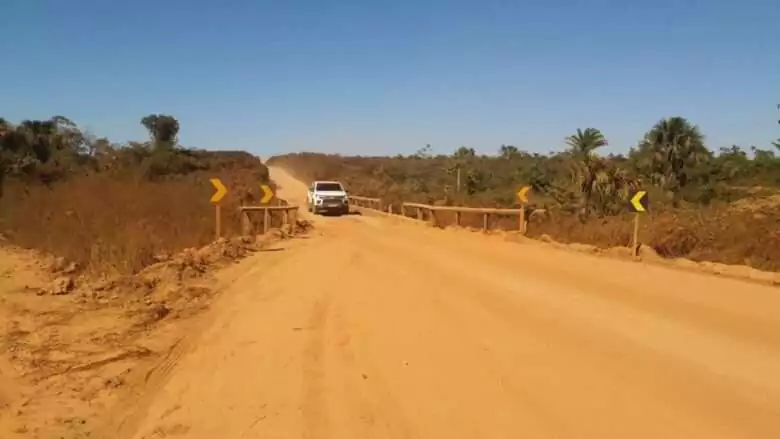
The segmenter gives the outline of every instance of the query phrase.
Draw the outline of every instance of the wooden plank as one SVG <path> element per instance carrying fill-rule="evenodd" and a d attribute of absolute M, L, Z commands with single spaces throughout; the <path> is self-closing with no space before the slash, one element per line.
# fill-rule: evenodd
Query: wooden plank
<path fill-rule="evenodd" d="M 433 208 L 433 206 L 427 204 L 417 203 L 409 203 L 405 202 L 404 201 L 403 206 L 416 208 L 429 209 Z"/>
<path fill-rule="evenodd" d="M 351 195 L 347 198 L 352 199 L 359 201 L 374 202 L 379 202 L 380 198 L 369 197 L 355 196 Z"/>
<path fill-rule="evenodd" d="M 454 212 L 469 213 L 494 214 L 515 215 L 519 215 L 522 210 L 520 209 L 498 208 L 477 208 L 467 207 L 445 206 L 431 206 L 430 209 L 438 211 Z"/>
<path fill-rule="evenodd" d="M 285 206 L 243 206 L 239 207 L 239 211 L 262 211 L 266 210 L 275 211 L 287 211 L 294 210 L 298 211 L 299 207 L 294 205 L 289 205 Z"/>
<path fill-rule="evenodd" d="M 478 208 L 472 207 L 450 206 L 435 206 L 418 203 L 403 203 L 404 206 L 422 209 L 444 212 L 478 213 L 484 214 L 485 213 L 493 214 L 516 215 L 520 215 L 523 209 L 499 208 Z"/>

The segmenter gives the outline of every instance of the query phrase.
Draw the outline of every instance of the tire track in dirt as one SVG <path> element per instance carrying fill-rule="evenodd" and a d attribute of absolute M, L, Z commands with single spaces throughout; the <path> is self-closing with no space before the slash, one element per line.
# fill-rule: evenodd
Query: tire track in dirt
<path fill-rule="evenodd" d="M 479 308 L 474 308 L 476 303 L 456 300 L 443 289 L 432 289 L 428 297 L 417 297 L 416 300 L 429 302 L 429 306 L 443 322 L 447 322 L 447 327 L 453 338 L 469 344 L 474 352 L 479 352 L 484 358 L 482 365 L 523 408 L 523 412 L 534 421 L 533 431 L 545 433 L 539 437 L 574 437 L 577 432 L 532 394 L 514 383 L 511 377 L 517 365 L 504 364 L 500 357 L 492 351 L 490 341 L 476 336 L 476 328 L 484 330 L 486 325 L 484 318 L 477 319 Z M 396 280 L 395 286 L 398 291 L 413 290 L 413 284 L 406 283 L 403 279 L 414 279 L 415 269 L 419 261 L 406 258 L 403 262 L 394 264 L 382 264 L 385 268 L 383 275 Z M 441 273 L 428 271 L 431 278 L 445 285 L 452 281 L 452 275 L 448 273 L 442 277 Z M 487 317 L 492 319 L 492 313 Z"/>
<path fill-rule="evenodd" d="M 392 264 L 376 256 L 370 256 L 365 260 L 382 271 L 375 276 L 387 279 L 393 279 L 393 287 L 395 294 L 404 296 L 404 301 L 417 302 L 417 306 L 432 310 L 436 314 L 431 316 L 430 323 L 444 327 L 453 340 L 458 340 L 462 350 L 479 353 L 481 373 L 491 378 L 503 392 L 510 396 L 517 411 L 517 417 L 522 420 L 525 432 L 541 438 L 574 437 L 575 430 L 569 428 L 565 421 L 531 393 L 516 384 L 511 378 L 517 365 L 503 364 L 501 358 L 491 351 L 491 342 L 474 334 L 485 334 L 485 327 L 495 324 L 484 319 L 494 320 L 492 315 L 477 317 L 480 308 L 475 308 L 473 303 L 460 300 L 449 293 L 449 286 L 456 282 L 463 287 L 458 278 L 451 273 L 434 270 L 432 265 L 414 257 L 394 260 Z M 406 292 L 415 292 L 419 279 L 419 270 L 420 266 L 426 266 L 426 281 L 441 287 L 428 290 L 426 295 L 412 295 Z M 384 255 L 383 248 L 377 248 L 372 241 L 371 246 L 366 248 L 368 255 Z M 509 431 L 499 433 L 493 432 L 493 437 L 512 437 Z M 488 433 L 474 430 L 474 437 L 482 437 Z M 468 380 L 469 376 L 462 376 L 461 379 Z M 457 381 L 453 381 L 453 386 L 457 386 Z"/>
<path fill-rule="evenodd" d="M 261 252 L 218 274 L 218 288 L 220 292 L 214 300 L 211 310 L 189 322 L 185 323 L 180 332 L 185 335 L 177 340 L 166 353 L 159 358 L 138 366 L 137 370 L 127 380 L 143 383 L 129 388 L 122 402 L 107 414 L 105 423 L 97 431 L 106 436 L 118 439 L 131 439 L 135 435 L 141 424 L 148 415 L 148 410 L 152 403 L 158 396 L 159 391 L 165 387 L 172 377 L 183 359 L 198 348 L 208 329 L 213 327 L 219 322 L 220 309 L 224 310 L 226 304 L 222 303 L 220 297 L 223 291 L 248 279 L 262 279 L 264 273 L 281 263 L 290 256 L 289 254 L 273 255 L 273 258 L 268 258 Z M 284 292 L 280 289 L 270 290 L 262 299 L 270 302 L 277 295 Z M 161 421 L 175 410 L 169 409 Z M 161 425 L 156 431 L 164 431 L 167 427 Z M 229 324 L 230 320 L 222 320 L 222 325 Z M 259 264 L 254 262 L 259 258 L 264 261 Z"/>
<path fill-rule="evenodd" d="M 304 437 L 314 439 L 326 439 L 331 437 L 329 425 L 327 401 L 325 397 L 327 390 L 325 386 L 325 373 L 326 326 L 328 322 L 331 299 L 328 293 L 315 303 L 308 323 L 309 339 L 303 355 L 303 395 L 302 408 L 304 423 Z"/>
<path fill-rule="evenodd" d="M 366 256 L 364 250 L 351 244 L 337 251 L 348 255 L 344 257 L 347 263 L 341 267 L 345 272 L 362 273 L 359 277 L 346 277 L 338 282 L 338 287 L 324 292 L 313 308 L 308 321 L 308 342 L 303 355 L 304 381 L 303 414 L 305 427 L 303 436 L 309 438 L 351 437 L 392 438 L 417 438 L 409 429 L 409 422 L 401 410 L 398 402 L 389 391 L 369 359 L 357 360 L 352 346 L 352 336 L 361 333 L 360 327 L 349 325 L 348 315 L 351 303 L 357 295 L 371 291 L 371 286 L 365 281 L 382 275 L 385 271 L 375 272 L 372 266 L 365 264 Z M 329 234 L 329 240 L 339 239 L 337 234 Z M 342 275 L 335 274 L 340 280 Z"/>
<path fill-rule="evenodd" d="M 376 367 L 365 361 L 357 361 L 351 335 L 356 329 L 350 329 L 341 307 L 334 317 L 335 329 L 333 337 L 336 342 L 339 359 L 345 372 L 341 378 L 345 386 L 345 391 L 352 401 L 349 407 L 352 409 L 351 418 L 357 418 L 360 432 L 355 437 L 388 438 L 418 438 L 411 430 L 409 420 L 403 413 L 397 400 L 389 391 L 380 373 L 377 372 Z"/>
<path fill-rule="evenodd" d="M 14 419 L 14 415 L 13 410 L 16 402 L 19 401 L 22 394 L 22 389 L 15 378 L 17 374 L 12 365 L 0 355 L 0 431 L 7 431 L 16 429 L 17 422 Z"/>

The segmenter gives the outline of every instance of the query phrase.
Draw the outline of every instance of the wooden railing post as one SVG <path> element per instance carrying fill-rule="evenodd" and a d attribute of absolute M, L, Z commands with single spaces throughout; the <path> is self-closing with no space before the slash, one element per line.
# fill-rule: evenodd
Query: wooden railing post
<path fill-rule="evenodd" d="M 215 235 L 217 240 L 219 240 L 221 236 L 221 208 L 219 204 L 215 204 Z"/>
<path fill-rule="evenodd" d="M 241 209 L 242 231 L 242 236 L 251 236 L 253 231 L 252 228 L 251 218 L 249 217 L 249 213 L 245 210 Z"/>
<path fill-rule="evenodd" d="M 381 198 L 368 197 L 364 197 L 352 195 L 349 198 L 349 204 L 357 208 L 363 208 L 382 211 L 383 205 Z"/>
<path fill-rule="evenodd" d="M 282 225 L 291 225 L 294 227 L 297 223 L 298 212 L 299 206 L 293 205 L 275 205 L 273 206 L 240 206 L 239 210 L 241 218 L 241 231 L 243 235 L 250 236 L 255 234 L 256 224 L 252 220 L 249 213 L 261 211 L 263 216 L 262 234 L 267 234 L 272 226 L 272 212 L 279 211 L 282 215 L 281 221 Z"/>
<path fill-rule="evenodd" d="M 270 227 L 270 213 L 269 209 L 265 208 L 264 210 L 263 208 L 263 235 L 267 234 Z"/>
<path fill-rule="evenodd" d="M 519 216 L 519 232 L 520 234 L 525 235 L 527 231 L 527 226 L 525 214 L 525 207 L 523 204 L 520 209 Z"/>
<path fill-rule="evenodd" d="M 436 214 L 442 212 L 453 212 L 455 216 L 455 224 L 458 226 L 463 226 L 463 215 L 465 213 L 482 215 L 482 230 L 489 231 L 491 226 L 490 222 L 492 217 L 496 215 L 518 216 L 518 222 L 519 232 L 523 234 L 527 234 L 528 224 L 528 216 L 524 205 L 519 208 L 496 208 L 476 207 L 454 206 L 443 206 L 409 202 L 401 202 L 400 207 L 397 213 L 404 217 L 421 221 L 426 221 L 430 223 L 434 226 L 438 227 L 440 218 L 436 218 Z M 394 211 L 392 204 L 386 204 L 387 212 L 392 214 Z M 408 209 L 414 209 L 410 216 Z M 430 215 L 430 218 L 426 218 L 425 215 Z M 384 203 L 380 207 L 385 208 Z"/>

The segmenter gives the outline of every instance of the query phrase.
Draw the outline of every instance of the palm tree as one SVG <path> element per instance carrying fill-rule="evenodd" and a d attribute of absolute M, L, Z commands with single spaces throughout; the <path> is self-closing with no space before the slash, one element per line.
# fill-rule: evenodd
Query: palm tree
<path fill-rule="evenodd" d="M 603 146 L 608 145 L 608 142 L 600 130 L 593 128 L 587 128 L 583 131 L 582 129 L 577 129 L 577 131 L 574 135 L 566 137 L 566 144 L 570 147 L 570 151 L 580 155 L 583 157 L 593 157 L 595 150 Z"/>
<path fill-rule="evenodd" d="M 602 169 L 597 172 L 595 184 L 595 191 L 598 195 L 600 209 L 602 214 L 613 214 L 618 212 L 623 203 L 628 200 L 631 191 L 636 190 L 638 186 L 638 182 L 631 176 L 627 170 L 621 168 L 614 164 L 605 163 Z"/>
<path fill-rule="evenodd" d="M 772 142 L 772 144 L 779 152 L 780 150 L 780 138 L 776 139 L 778 140 Z"/>
<path fill-rule="evenodd" d="M 602 164 L 594 152 L 599 148 L 608 145 L 608 141 L 600 130 L 593 128 L 586 128 L 586 130 L 578 129 L 574 135 L 566 137 L 565 141 L 569 148 L 568 152 L 575 161 L 576 173 L 581 193 L 581 211 L 586 217 L 588 213 L 590 202 L 596 181 L 597 174 Z"/>
<path fill-rule="evenodd" d="M 657 181 L 671 191 L 676 199 L 679 190 L 687 185 L 690 169 L 694 166 L 702 163 L 711 158 L 711 154 L 704 145 L 704 136 L 696 125 L 691 124 L 688 120 L 682 117 L 672 117 L 658 121 L 646 135 L 644 140 L 640 146 L 647 154 Z"/>
<path fill-rule="evenodd" d="M 499 149 L 499 154 L 502 158 L 506 159 L 510 159 L 517 155 L 519 151 L 518 152 L 518 148 L 512 145 L 502 145 Z"/>

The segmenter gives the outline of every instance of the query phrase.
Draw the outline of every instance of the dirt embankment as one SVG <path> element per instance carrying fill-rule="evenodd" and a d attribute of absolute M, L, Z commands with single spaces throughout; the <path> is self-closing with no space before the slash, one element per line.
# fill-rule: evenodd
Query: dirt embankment
<path fill-rule="evenodd" d="M 145 374 L 186 335 L 187 322 L 208 307 L 222 287 L 214 276 L 215 271 L 256 252 L 265 250 L 274 242 L 306 231 L 308 224 L 300 221 L 297 226 L 278 229 L 257 240 L 245 237 L 224 239 L 200 248 L 191 248 L 172 256 L 168 256 L 133 275 L 122 275 L 100 280 L 71 274 L 72 266 L 63 265 L 60 258 L 46 257 L 37 252 L 6 247 L 0 249 L 0 351 L 5 354 L 0 360 L 0 432 L 0 437 L 48 438 L 52 437 L 85 438 L 101 427 L 95 421 L 103 419 L 113 406 L 134 393 L 135 388 L 143 385 Z"/>
<path fill-rule="evenodd" d="M 214 271 L 308 229 L 306 221 L 280 228 L 259 239 L 239 236 L 240 222 L 235 207 L 259 195 L 259 185 L 250 172 L 222 179 L 231 190 L 223 207 L 223 233 L 229 237 L 214 241 L 214 208 L 207 202 L 214 190 L 204 175 L 175 181 L 130 183 L 106 178 L 77 178 L 50 187 L 9 185 L 0 212 L 4 234 L 0 249 L 0 361 L 0 437 L 73 438 L 92 437 L 105 413 L 145 381 L 144 373 L 166 355 L 186 333 L 187 322 L 207 308 L 221 288 Z M 255 218 L 255 230 L 261 230 L 262 215 Z M 279 226 L 280 217 L 273 217 L 271 226 Z M 37 250 L 22 249 L 20 244 Z"/>

